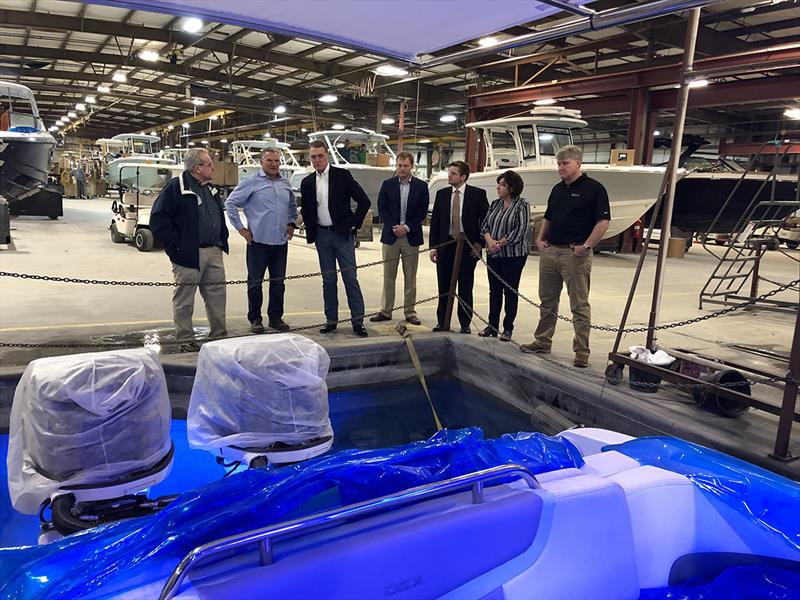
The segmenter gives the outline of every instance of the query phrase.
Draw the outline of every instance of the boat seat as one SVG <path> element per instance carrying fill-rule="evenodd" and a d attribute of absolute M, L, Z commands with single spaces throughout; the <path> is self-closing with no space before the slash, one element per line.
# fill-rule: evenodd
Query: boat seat
<path fill-rule="evenodd" d="M 584 457 L 600 453 L 604 446 L 623 443 L 635 438 L 624 434 L 604 429 L 587 427 L 571 429 L 561 432 L 558 435 L 567 439 L 575 445 L 581 452 Z"/>
<path fill-rule="evenodd" d="M 606 477 L 631 469 L 638 468 L 641 464 L 634 459 L 617 451 L 609 451 L 589 455 L 584 458 L 585 463 L 581 470 L 601 476 Z"/>

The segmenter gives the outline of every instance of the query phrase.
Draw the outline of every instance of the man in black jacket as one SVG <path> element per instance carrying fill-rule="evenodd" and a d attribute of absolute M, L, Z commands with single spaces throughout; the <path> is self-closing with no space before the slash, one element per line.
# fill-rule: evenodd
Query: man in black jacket
<path fill-rule="evenodd" d="M 461 333 L 469 334 L 472 315 L 474 272 L 484 241 L 480 231 L 489 207 L 485 190 L 465 184 L 470 172 L 468 165 L 462 161 L 455 161 L 448 166 L 448 180 L 449 186 L 437 192 L 431 217 L 429 243 L 431 248 L 443 243 L 464 236 L 464 241 L 456 293 L 469 308 L 465 308 L 456 298 L 457 312 Z M 437 310 L 437 325 L 433 328 L 434 332 L 442 331 L 446 309 L 448 292 L 454 264 L 456 244 L 452 243 L 439 249 L 431 249 L 430 258 L 437 266 L 438 291 L 440 295 Z"/>
<path fill-rule="evenodd" d="M 408 152 L 400 152 L 396 159 L 397 176 L 384 181 L 379 191 L 378 200 L 379 215 L 383 225 L 381 239 L 384 264 L 383 275 L 382 311 L 369 320 L 375 322 L 391 320 L 395 297 L 395 286 L 398 267 L 398 262 L 402 261 L 404 281 L 404 313 L 406 321 L 415 325 L 421 324 L 416 314 L 416 282 L 419 254 L 419 248 L 423 243 L 422 221 L 426 218 L 429 204 L 429 193 L 427 185 L 424 181 L 412 176 L 413 156 Z"/>
<path fill-rule="evenodd" d="M 354 243 L 354 231 L 360 227 L 370 206 L 370 200 L 349 171 L 329 165 L 327 149 L 324 142 L 316 140 L 310 144 L 309 155 L 314 172 L 301 181 L 301 213 L 306 229 L 307 243 L 316 243 L 320 267 L 323 272 L 323 294 L 326 325 L 321 329 L 321 333 L 329 333 L 337 328 L 338 316 L 337 261 L 341 270 L 351 315 L 353 331 L 362 338 L 369 334 L 363 324 L 364 301 L 356 275 L 356 267 Z M 356 202 L 357 208 L 354 214 L 349 203 L 351 199 Z"/>
<path fill-rule="evenodd" d="M 200 348 L 195 340 L 192 322 L 195 295 L 198 285 L 204 301 L 210 328 L 209 339 L 225 338 L 227 334 L 225 317 L 226 299 L 225 285 L 207 285 L 211 282 L 225 281 L 223 254 L 229 252 L 228 233 L 222 203 L 216 189 L 209 185 L 214 172 L 213 161 L 205 149 L 192 149 L 185 155 L 183 175 L 173 179 L 166 185 L 157 198 L 150 215 L 150 228 L 155 238 L 162 242 L 171 261 L 176 285 L 173 295 L 173 309 L 176 337 L 184 351 L 196 351 Z"/>

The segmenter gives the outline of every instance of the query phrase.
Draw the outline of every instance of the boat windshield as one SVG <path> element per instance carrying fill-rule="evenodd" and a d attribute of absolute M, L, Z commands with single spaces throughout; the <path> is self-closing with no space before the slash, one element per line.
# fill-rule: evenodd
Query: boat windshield
<path fill-rule="evenodd" d="M 519 154 L 515 139 L 513 130 L 486 130 L 486 145 L 491 147 L 495 168 L 517 168 L 520 164 Z"/>
<path fill-rule="evenodd" d="M 534 133 L 534 127 L 531 125 L 523 125 L 518 128 L 519 135 L 523 150 L 523 160 L 527 160 L 536 158 L 536 147 Z"/>
<path fill-rule="evenodd" d="M 143 140 L 129 140 L 129 151 L 135 154 L 154 154 L 153 146 L 152 142 Z"/>
<path fill-rule="evenodd" d="M 564 128 L 540 127 L 538 129 L 538 134 L 540 153 L 544 156 L 554 156 L 562 146 L 571 145 L 571 138 L 570 131 Z"/>

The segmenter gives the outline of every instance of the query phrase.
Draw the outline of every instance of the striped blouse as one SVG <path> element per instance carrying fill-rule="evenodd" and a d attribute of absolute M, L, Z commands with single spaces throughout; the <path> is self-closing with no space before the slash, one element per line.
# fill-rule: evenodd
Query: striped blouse
<path fill-rule="evenodd" d="M 494 240 L 499 240 L 505 237 L 508 243 L 500 249 L 498 253 L 490 256 L 503 257 L 515 257 L 526 256 L 530 249 L 530 205 L 524 198 L 519 197 L 512 200 L 507 210 L 503 211 L 503 199 L 498 199 L 493 202 L 486 216 L 482 226 L 482 235 L 489 233 Z"/>

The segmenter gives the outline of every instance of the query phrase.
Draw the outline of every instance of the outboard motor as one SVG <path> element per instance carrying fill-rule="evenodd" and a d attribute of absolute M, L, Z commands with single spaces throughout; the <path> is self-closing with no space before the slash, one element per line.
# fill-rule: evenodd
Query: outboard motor
<path fill-rule="evenodd" d="M 92 353 L 37 359 L 28 365 L 16 389 L 11 414 L 8 459 L 8 485 L 14 509 L 24 513 L 41 515 L 43 534 L 39 541 L 50 538 L 54 529 L 62 536 L 112 521 L 154 513 L 168 504 L 175 496 L 152 500 L 141 492 L 163 480 L 170 473 L 174 450 L 170 436 L 171 412 L 164 373 L 155 350 L 141 349 Z M 52 505 L 52 520 L 46 520 L 45 514 L 48 505 Z"/>
<path fill-rule="evenodd" d="M 266 467 L 288 464 L 310 459 L 329 450 L 333 442 L 333 432 L 330 423 L 326 380 L 330 359 L 324 348 L 307 338 L 294 334 L 277 334 L 266 336 L 251 336 L 210 342 L 203 345 L 199 354 L 196 374 L 190 400 L 187 421 L 187 433 L 190 447 L 215 453 L 218 462 L 227 466 L 242 464 L 252 467 Z"/>

